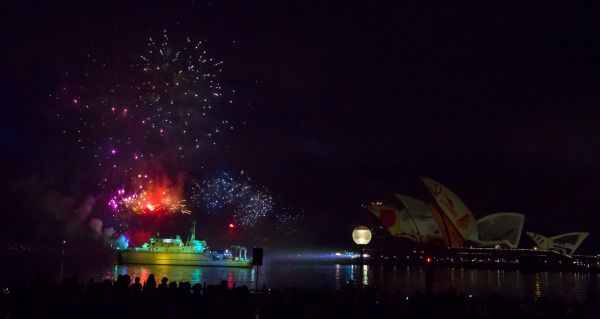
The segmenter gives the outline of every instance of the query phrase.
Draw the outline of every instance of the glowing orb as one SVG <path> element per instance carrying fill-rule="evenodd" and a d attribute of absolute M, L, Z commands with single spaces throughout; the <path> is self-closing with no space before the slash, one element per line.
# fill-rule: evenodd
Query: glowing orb
<path fill-rule="evenodd" d="M 359 226 L 354 229 L 352 233 L 352 237 L 355 243 L 359 245 L 367 245 L 371 240 L 372 236 L 371 232 L 369 228 L 365 226 Z"/>

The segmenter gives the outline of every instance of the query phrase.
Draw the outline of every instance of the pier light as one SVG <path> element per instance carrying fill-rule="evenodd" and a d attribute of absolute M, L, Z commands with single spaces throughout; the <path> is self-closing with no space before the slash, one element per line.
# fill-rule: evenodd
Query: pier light
<path fill-rule="evenodd" d="M 367 245 L 371 240 L 372 236 L 371 232 L 369 228 L 365 226 L 359 226 L 355 228 L 354 229 L 352 233 L 352 237 L 354 241 L 357 245 Z"/>

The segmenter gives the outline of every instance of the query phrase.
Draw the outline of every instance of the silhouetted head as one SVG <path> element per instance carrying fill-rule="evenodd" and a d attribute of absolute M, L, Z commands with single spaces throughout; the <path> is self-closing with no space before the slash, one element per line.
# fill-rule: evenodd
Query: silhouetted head
<path fill-rule="evenodd" d="M 147 286 L 148 284 L 152 286 L 152 285 L 155 286 L 156 284 L 155 278 L 153 274 L 150 274 L 146 282 Z"/>
<path fill-rule="evenodd" d="M 139 277 L 135 277 L 135 283 L 139 283 L 140 282 L 140 278 Z"/>
<path fill-rule="evenodd" d="M 168 281 L 168 278 L 167 277 L 163 277 L 161 280 L 161 283 L 165 283 L 165 285 Z"/>

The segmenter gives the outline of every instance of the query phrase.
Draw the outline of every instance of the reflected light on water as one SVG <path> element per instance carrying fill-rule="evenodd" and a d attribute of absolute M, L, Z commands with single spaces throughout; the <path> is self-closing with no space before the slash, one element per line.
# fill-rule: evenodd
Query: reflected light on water
<path fill-rule="evenodd" d="M 191 281 L 189 282 L 194 282 L 198 283 L 202 282 L 202 272 L 201 268 L 197 267 L 199 268 L 194 269 L 192 273 Z"/>
<path fill-rule="evenodd" d="M 340 264 L 336 264 L 335 267 L 334 283 L 335 282 L 334 288 L 336 289 L 340 289 L 341 287 L 341 268 L 342 268 Z"/>
<path fill-rule="evenodd" d="M 429 289 L 432 293 L 445 292 L 454 287 L 457 291 L 477 295 L 495 293 L 524 298 L 559 297 L 569 301 L 581 301 L 585 299 L 587 290 L 600 288 L 600 275 L 546 272 L 542 273 L 526 274 L 517 271 L 501 270 L 475 270 L 460 268 L 433 268 L 428 276 L 422 267 L 414 266 L 379 266 L 339 264 L 304 264 L 287 262 L 283 263 L 266 263 L 260 270 L 259 287 L 265 286 L 278 289 L 289 287 L 342 289 L 349 281 L 359 285 L 371 285 L 388 292 L 398 291 L 404 295 L 410 295 L 418 291 L 424 292 Z M 251 288 L 255 287 L 256 268 L 196 267 L 192 266 L 142 265 L 111 265 L 107 271 L 90 274 L 96 278 L 113 280 L 119 275 L 128 275 L 133 278 L 140 277 L 142 283 L 146 282 L 149 275 L 154 274 L 158 282 L 162 277 L 166 277 L 171 281 L 189 281 L 192 285 L 197 283 L 210 285 L 218 284 L 224 279 L 229 287 L 246 285 Z M 431 279 L 427 284 L 427 277 Z"/>
<path fill-rule="evenodd" d="M 231 289 L 235 286 L 235 281 L 232 273 L 230 271 L 228 278 L 227 277 L 228 288 Z"/>
<path fill-rule="evenodd" d="M 537 300 L 542 297 L 542 293 L 541 284 L 539 273 L 536 273 L 534 281 L 534 288 L 535 286 L 534 295 L 534 300 Z"/>
<path fill-rule="evenodd" d="M 104 277 L 103 279 L 113 279 L 120 275 L 129 275 L 132 279 L 139 276 L 142 284 L 146 282 L 150 274 L 154 274 L 157 281 L 166 276 L 169 281 L 188 281 L 193 285 L 197 283 L 204 284 L 217 284 L 224 279 L 229 287 L 245 285 L 249 286 L 254 283 L 254 269 L 240 268 L 212 267 L 181 266 L 163 265 L 119 265 L 115 267 L 115 271 L 111 278 Z"/>

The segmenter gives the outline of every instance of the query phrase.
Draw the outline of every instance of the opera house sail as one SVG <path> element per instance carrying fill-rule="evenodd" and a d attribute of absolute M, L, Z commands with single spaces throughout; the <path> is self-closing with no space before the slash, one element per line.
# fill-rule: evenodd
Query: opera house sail
<path fill-rule="evenodd" d="M 527 234 L 537 245 L 539 249 L 546 250 L 551 250 L 570 256 L 572 256 L 577 248 L 580 246 L 583 241 L 590 233 L 584 232 L 573 232 L 559 235 L 552 237 L 548 237 L 538 234 L 530 232 L 527 232 Z"/>
<path fill-rule="evenodd" d="M 426 211 L 422 210 L 425 204 L 413 198 L 415 202 L 411 202 L 411 208 L 405 207 L 401 209 L 389 206 L 381 205 L 370 205 L 366 207 L 379 221 L 382 226 L 387 229 L 390 234 L 395 237 L 402 237 L 423 243 L 427 243 L 441 240 L 441 235 L 437 226 L 431 215 Z"/>
<path fill-rule="evenodd" d="M 525 219 L 525 215 L 511 212 L 503 212 L 485 216 L 477 221 L 477 232 L 478 238 L 475 240 L 482 245 L 487 247 L 499 245 L 511 248 L 517 248 L 520 240 Z"/>
<path fill-rule="evenodd" d="M 448 246 L 453 247 L 460 247 L 468 239 L 476 229 L 476 221 L 472 213 L 466 205 L 456 194 L 440 183 L 430 178 L 422 177 L 421 179 L 434 199 L 437 209 L 433 209 L 434 216 L 438 222 L 440 228 L 446 239 Z M 438 209 L 442 214 L 437 213 Z"/>
<path fill-rule="evenodd" d="M 426 243 L 443 241 L 443 236 L 436 221 L 433 216 L 431 211 L 427 204 L 415 198 L 401 194 L 396 194 L 396 198 L 400 200 L 405 209 L 410 220 L 415 227 L 421 242 Z"/>
<path fill-rule="evenodd" d="M 440 243 L 449 248 L 465 248 L 469 247 L 490 248 L 518 248 L 524 225 L 525 215 L 514 212 L 504 212 L 491 214 L 476 220 L 472 212 L 462 200 L 451 190 L 433 179 L 420 177 L 431 196 L 430 202 L 424 202 L 418 199 L 402 194 L 395 194 L 401 205 L 371 205 L 366 207 L 378 220 L 381 225 L 388 230 L 392 236 L 407 238 L 422 243 Z M 528 232 L 528 236 L 536 242 L 539 249 L 557 252 L 564 255 L 571 256 L 589 234 L 584 232 L 577 232 L 548 237 Z"/>
<path fill-rule="evenodd" d="M 395 237 L 403 237 L 418 241 L 418 232 L 408 217 L 405 209 L 401 210 L 394 207 L 379 205 L 370 205 L 366 207 L 379 221 L 382 226 L 387 229 L 390 234 Z"/>

